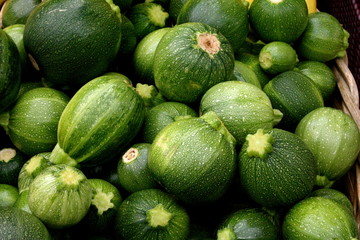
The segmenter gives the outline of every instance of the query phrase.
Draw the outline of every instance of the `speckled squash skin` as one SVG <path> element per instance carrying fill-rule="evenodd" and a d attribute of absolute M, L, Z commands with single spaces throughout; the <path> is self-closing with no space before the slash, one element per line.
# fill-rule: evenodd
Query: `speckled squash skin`
<path fill-rule="evenodd" d="M 341 239 L 358 240 L 358 234 L 357 225 L 353 215 L 344 209 L 342 205 L 330 199 L 322 197 L 309 197 L 294 205 L 286 214 L 283 224 L 283 236 L 285 240 L 300 240 L 307 239 L 311 240 L 326 239 Z"/>
<path fill-rule="evenodd" d="M 218 229 L 217 233 L 218 233 L 218 239 L 222 239 L 219 236 L 222 236 L 222 232 L 228 231 L 234 233 L 237 239 L 245 239 L 268 240 L 274 240 L 279 238 L 278 230 L 279 226 L 277 226 L 273 218 L 269 213 L 264 210 L 260 208 L 244 208 L 232 213 L 226 217 L 224 221 Z"/>
<path fill-rule="evenodd" d="M 91 203 L 92 193 L 93 189 L 85 175 L 78 169 L 64 164 L 57 164 L 44 169 L 32 182 L 29 187 L 28 200 L 29 207 L 32 213 L 42 221 L 48 227 L 56 229 L 60 229 L 72 226 L 80 222 L 81 219 L 85 216 L 89 209 Z"/>
<path fill-rule="evenodd" d="M 21 151 L 27 155 L 30 156 L 43 152 L 49 152 L 54 148 L 57 142 L 57 128 L 60 117 L 70 98 L 64 93 L 56 89 L 43 87 L 30 90 L 22 95 L 11 110 L 9 114 L 8 133 L 13 144 Z"/>
<path fill-rule="evenodd" d="M 200 117 L 196 117 L 180 119 L 168 125 L 159 132 L 154 141 L 150 150 L 148 166 L 155 179 L 167 190 L 181 200 L 191 204 L 198 204 L 215 201 L 221 197 L 227 189 L 234 176 L 236 168 L 236 161 L 235 140 L 214 112 L 210 112 Z"/>
<path fill-rule="evenodd" d="M 248 10 L 247 5 L 240 0 L 188 0 L 181 9 L 177 18 L 177 24 L 189 22 L 201 22 L 209 25 L 219 30 L 230 42 L 234 52 L 243 44 L 247 36 L 249 30 L 248 15 Z"/>
<path fill-rule="evenodd" d="M 129 79 L 124 75 L 117 73 L 109 73 L 96 78 L 81 87 L 70 100 L 63 112 L 60 118 L 58 126 L 58 136 L 57 143 L 50 157 L 50 161 L 57 163 L 65 163 L 74 166 L 80 164 L 88 166 L 98 165 L 109 160 L 115 155 L 123 150 L 126 146 L 138 133 L 143 122 L 145 109 L 144 103 L 140 95 L 136 92 Z"/>
<path fill-rule="evenodd" d="M 24 32 L 24 42 L 26 50 L 32 57 L 44 78 L 48 82 L 64 85 L 80 86 L 105 72 L 116 55 L 120 45 L 121 39 L 121 22 L 120 9 L 109 0 L 105 1 L 89 0 L 55 0 L 53 1 L 44 1 L 36 6 L 27 20 Z"/>
<path fill-rule="evenodd" d="M 202 98 L 200 104 L 200 111 L 202 115 L 210 111 L 214 111 L 217 114 L 231 134 L 236 138 L 238 144 L 241 144 L 245 141 L 245 137 L 249 134 L 255 133 L 260 128 L 269 130 L 281 120 L 282 114 L 278 111 L 273 109 L 271 102 L 267 95 L 258 87 L 250 83 L 238 81 L 228 81 L 218 84 L 209 89 Z"/>
<path fill-rule="evenodd" d="M 22 239 L 45 240 L 50 240 L 52 239 L 47 229 L 41 221 L 37 218 L 31 214 L 20 209 L 12 207 L 8 207 L 6 208 L 0 207 L 0 239 Z"/>
<path fill-rule="evenodd" d="M 318 172 L 318 179 L 317 184 L 320 186 L 328 186 L 345 174 L 351 167 L 355 161 L 360 150 L 360 135 L 359 130 L 354 120 L 346 114 L 340 110 L 329 107 L 323 107 L 314 110 L 304 117 L 297 126 L 295 133 L 306 143 L 313 153 L 316 159 Z"/>
<path fill-rule="evenodd" d="M 186 103 L 192 103 L 200 100 L 201 97 L 209 88 L 218 83 L 228 80 L 232 77 L 234 68 L 234 54 L 231 46 L 228 40 L 216 29 L 206 24 L 190 22 L 177 25 L 165 34 L 159 43 L 155 53 L 153 70 L 154 74 L 155 84 L 162 95 L 170 101 L 174 101 Z"/>
<path fill-rule="evenodd" d="M 266 139 L 270 145 L 261 158 L 248 152 L 249 141 L 247 140 L 242 147 L 239 156 L 239 166 L 240 182 L 245 190 L 254 201 L 265 207 L 280 207 L 289 206 L 305 198 L 312 190 L 315 184 L 316 174 L 316 164 L 314 156 L 310 150 L 298 136 L 291 132 L 275 128 L 264 134 L 268 134 L 273 139 Z"/>

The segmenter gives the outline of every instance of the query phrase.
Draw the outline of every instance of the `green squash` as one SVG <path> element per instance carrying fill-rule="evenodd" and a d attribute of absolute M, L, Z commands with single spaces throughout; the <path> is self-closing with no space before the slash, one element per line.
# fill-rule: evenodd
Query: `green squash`
<path fill-rule="evenodd" d="M 86 177 L 79 169 L 63 164 L 58 164 L 46 168 L 32 181 L 29 187 L 28 200 L 28 204 L 31 212 L 50 228 L 60 229 L 72 226 L 80 222 L 80 221 L 86 214 L 90 208 L 93 190 L 89 181 Z"/>
<path fill-rule="evenodd" d="M 130 141 L 132 141 L 139 131 L 143 121 L 144 115 L 144 102 L 132 86 L 130 80 L 124 75 L 117 73 L 113 73 L 97 77 L 81 87 L 70 100 L 63 112 L 60 118 L 58 126 L 58 141 L 50 157 L 50 161 L 57 163 L 65 163 L 74 166 L 81 164 L 85 166 L 94 166 L 110 160 L 115 155 L 123 150 Z"/>
<path fill-rule="evenodd" d="M 113 4 L 112 0 L 101 1 L 93 0 L 56 0 L 52 1 L 43 1 L 34 8 L 25 25 L 24 36 L 24 42 L 26 50 L 30 54 L 33 64 L 40 72 L 47 82 L 62 85 L 70 85 L 78 87 L 96 77 L 106 72 L 110 64 L 114 59 L 119 49 L 121 38 L 121 17 L 119 7 Z"/>
<path fill-rule="evenodd" d="M 242 0 L 188 0 L 181 9 L 177 18 L 177 24 L 180 24 L 188 22 L 199 22 L 207 24 L 219 30 L 229 41 L 234 51 L 236 51 L 244 42 L 249 31 L 248 14 L 248 9 Z"/>
<path fill-rule="evenodd" d="M 184 208 L 170 195 L 158 189 L 146 189 L 131 194 L 123 201 L 118 210 L 114 225 L 116 236 L 117 239 L 138 240 L 161 240 L 165 239 L 174 240 L 186 240 L 189 232 L 190 220 L 188 214 Z"/>
<path fill-rule="evenodd" d="M 19 196 L 19 192 L 17 188 L 15 186 L 7 184 L 0 184 L 0 207 L 12 207 L 16 201 Z"/>
<path fill-rule="evenodd" d="M 27 155 L 30 156 L 43 152 L 49 152 L 54 148 L 57 142 L 57 128 L 60 117 L 63 111 L 68 103 L 70 98 L 63 92 L 52 88 L 40 87 L 28 91 L 22 94 L 9 112 L 9 118 L 7 126 L 9 136 L 15 146 L 21 151 Z"/>
<path fill-rule="evenodd" d="M 316 161 L 314 156 L 310 150 L 302 140 L 296 134 L 280 129 L 275 128 L 267 132 L 261 129 L 254 134 L 250 134 L 246 137 L 246 141 L 242 147 L 239 156 L 239 169 L 240 183 L 243 188 L 255 202 L 265 207 L 282 207 L 289 206 L 305 198 L 312 190 L 315 184 L 316 174 Z"/>
<path fill-rule="evenodd" d="M 358 228 L 354 216 L 347 211 L 336 201 L 322 197 L 309 197 L 292 206 L 285 216 L 282 228 L 283 236 L 285 240 L 301 240 L 306 239 L 310 240 L 331 239 L 341 239 L 358 240 Z"/>
<path fill-rule="evenodd" d="M 228 131 L 218 117 L 214 112 L 209 112 L 200 117 L 182 118 L 168 125 L 159 132 L 153 142 L 150 151 L 148 166 L 154 177 L 164 188 L 179 199 L 191 204 L 197 204 L 213 202 L 221 197 L 225 192 L 234 178 L 236 167 L 236 155 L 235 146 L 236 142 L 234 138 Z"/>
<path fill-rule="evenodd" d="M 121 158 L 118 162 L 117 168 L 117 172 L 121 187 L 127 191 L 131 193 L 145 189 L 158 188 L 158 183 L 154 179 L 148 167 L 148 160 L 151 144 L 147 143 L 138 143 L 133 145 L 123 154 Z"/>
<path fill-rule="evenodd" d="M 42 0 L 7 0 L 5 5 L 3 6 L 2 13 L 2 24 L 4 28 L 17 24 L 25 24 L 27 19 L 31 12 L 41 1 Z"/>
<path fill-rule="evenodd" d="M 272 129 L 275 125 L 279 123 L 282 118 L 282 113 L 278 110 L 273 108 L 269 98 L 261 89 L 252 84 L 239 81 L 228 81 L 218 84 L 209 89 L 202 98 L 200 104 L 200 110 L 201 114 L 205 114 L 208 112 L 213 111 L 217 114 L 231 134 L 236 138 L 238 144 L 242 144 L 245 140 L 247 134 L 253 134 L 260 128 L 268 130 Z"/>
<path fill-rule="evenodd" d="M 15 148 L 4 148 L 0 150 L 0 184 L 7 184 L 15 186 L 17 186 L 19 173 L 23 165 L 26 161 L 26 159 L 25 155 L 21 153 L 22 152 Z"/>
<path fill-rule="evenodd" d="M 47 229 L 43 223 L 37 218 L 31 214 L 23 210 L 12 207 L 0 207 L 0 239 L 11 239 L 15 240 L 20 239 L 45 240 L 50 240 L 52 239 Z"/>
<path fill-rule="evenodd" d="M 218 30 L 203 23 L 191 22 L 193 23 L 185 23 L 177 25 L 167 32 L 160 41 L 155 52 L 153 69 L 154 73 L 155 84 L 162 95 L 170 101 L 174 101 L 186 103 L 192 103 L 200 100 L 202 96 L 209 88 L 218 83 L 228 80 L 232 77 L 234 68 L 234 56 L 232 48 L 229 42 Z"/>
<path fill-rule="evenodd" d="M 351 117 L 342 111 L 331 107 L 323 107 L 314 110 L 307 114 L 299 123 L 296 128 L 295 132 L 308 146 L 313 153 L 315 157 L 317 165 L 317 185 L 322 187 L 331 186 L 334 182 L 344 175 L 345 175 L 355 162 L 360 150 L 360 133 L 357 125 Z"/>

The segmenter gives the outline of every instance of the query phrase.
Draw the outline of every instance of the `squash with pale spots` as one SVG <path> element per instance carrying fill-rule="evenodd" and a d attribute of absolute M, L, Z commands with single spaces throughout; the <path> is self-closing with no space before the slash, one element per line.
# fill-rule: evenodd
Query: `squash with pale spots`
<path fill-rule="evenodd" d="M 204 23 L 192 22 L 177 25 L 168 31 L 160 41 L 155 52 L 153 69 L 155 84 L 163 96 L 169 100 L 186 103 L 193 103 L 200 100 L 202 96 L 209 88 L 218 83 L 229 80 L 233 76 L 234 66 L 234 54 L 230 43 L 218 30 Z"/>
<path fill-rule="evenodd" d="M 245 142 L 241 149 L 238 157 L 239 161 L 239 170 L 240 182 L 244 190 L 249 194 L 250 198 L 262 206 L 270 208 L 273 207 L 283 207 L 290 206 L 303 199 L 311 192 L 315 184 L 316 174 L 316 163 L 314 155 L 302 140 L 296 134 L 280 129 L 275 128 L 267 132 L 260 128 L 255 134 L 249 134 L 246 138 Z"/>
<path fill-rule="evenodd" d="M 236 153 L 235 149 L 236 141 L 226 128 L 218 117 L 214 112 L 209 112 L 200 117 L 195 117 L 179 119 L 163 128 L 157 135 L 152 144 L 149 157 L 148 164 L 150 170 L 156 180 L 168 191 L 173 194 L 179 199 L 191 204 L 197 204 L 213 202 L 221 197 L 228 188 L 235 175 L 236 167 Z"/>
<path fill-rule="evenodd" d="M 323 107 L 314 110 L 307 114 L 300 122 L 297 126 L 295 132 L 308 146 L 314 154 L 317 164 L 317 179 L 316 184 L 321 187 L 330 187 L 337 180 L 345 174 L 353 165 L 360 151 L 360 135 L 359 130 L 354 120 L 348 115 L 340 110 L 329 107 Z"/>

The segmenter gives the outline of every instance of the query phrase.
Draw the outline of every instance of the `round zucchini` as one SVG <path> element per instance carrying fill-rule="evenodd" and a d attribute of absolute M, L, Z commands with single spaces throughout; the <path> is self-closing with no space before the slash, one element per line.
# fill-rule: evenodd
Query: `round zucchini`
<path fill-rule="evenodd" d="M 105 72 L 116 55 L 119 49 L 121 38 L 121 17 L 119 7 L 113 4 L 112 0 L 101 1 L 89 0 L 55 0 L 53 1 L 43 1 L 34 8 L 26 23 L 24 33 L 24 41 L 25 47 L 30 55 L 35 67 L 39 70 L 47 82 L 62 85 L 80 86 Z"/>
<path fill-rule="evenodd" d="M 275 128 L 270 131 L 266 132 L 260 128 L 255 134 L 250 134 L 246 137 L 246 141 L 242 147 L 239 156 L 239 163 L 240 183 L 245 190 L 254 201 L 265 207 L 280 207 L 289 206 L 305 198 L 312 190 L 315 184 L 316 176 L 316 161 L 314 156 L 310 150 L 302 140 L 296 135 L 290 132 L 280 129 Z"/>
<path fill-rule="evenodd" d="M 284 42 L 274 41 L 265 45 L 261 50 L 259 54 L 259 59 L 260 65 L 264 71 L 270 74 L 275 75 L 286 71 L 293 70 L 298 62 L 297 54 L 293 47 L 289 44 Z"/>
<path fill-rule="evenodd" d="M 58 90 L 51 88 L 42 87 L 30 90 L 20 96 L 16 103 L 12 108 L 9 115 L 9 122 L 7 126 L 10 138 L 15 146 L 21 151 L 27 155 L 30 156 L 43 152 L 49 152 L 54 148 L 57 142 L 57 128 L 60 117 L 62 113 L 69 101 L 69 97 L 64 93 Z"/>
<path fill-rule="evenodd" d="M 19 192 L 17 188 L 15 186 L 7 184 L 0 184 L 0 207 L 12 207 L 16 201 L 19 196 Z"/>
<path fill-rule="evenodd" d="M 292 43 L 296 41 L 304 31 L 308 22 L 308 11 L 306 2 L 303 0 L 257 0 L 252 3 L 249 10 L 249 18 L 250 24 L 253 30 L 259 37 L 263 41 L 267 43 L 275 41 L 279 41 L 288 43 Z"/>
<path fill-rule="evenodd" d="M 176 201 L 172 196 L 158 189 L 146 189 L 133 193 L 123 201 L 118 210 L 115 222 L 115 230 L 117 238 L 131 240 L 160 240 L 164 239 L 179 240 L 186 240 L 189 232 L 189 217 L 185 209 L 180 205 Z"/>
<path fill-rule="evenodd" d="M 308 113 L 317 108 L 324 106 L 324 101 L 320 92 L 311 79 L 302 73 L 295 71 L 286 71 L 276 76 L 264 86 L 263 90 L 270 99 L 273 106 L 278 109 L 284 114 L 282 119 L 278 126 L 279 127 L 290 131 L 294 130 L 301 119 Z"/>
<path fill-rule="evenodd" d="M 245 40 L 249 30 L 248 15 L 247 7 L 242 1 L 236 0 L 188 0 L 183 6 L 180 11 L 177 20 L 177 24 L 180 24 L 188 22 L 199 22 L 204 23 L 219 30 L 229 41 L 234 51 L 238 49 Z"/>
<path fill-rule="evenodd" d="M 144 142 L 148 143 L 152 143 L 159 132 L 166 126 L 173 122 L 178 118 L 187 116 L 194 117 L 199 116 L 192 108 L 185 104 L 176 102 L 164 102 L 152 108 L 146 113 L 143 126 L 142 125 L 141 135 Z"/>
<path fill-rule="evenodd" d="M 299 71 L 310 78 L 315 84 L 319 90 L 323 97 L 325 103 L 328 103 L 330 99 L 336 88 L 337 82 L 336 78 L 333 72 L 329 66 L 324 63 L 316 61 L 307 60 L 298 63 L 296 67 Z"/>
<path fill-rule="evenodd" d="M 336 18 L 328 13 L 324 12 L 318 12 L 309 14 L 309 22 L 304 32 L 297 42 L 296 49 L 297 53 L 301 56 L 309 60 L 324 62 L 332 60 L 338 57 L 344 57 L 347 49 L 349 45 L 348 38 L 349 40 L 349 34 L 342 26 Z"/>
<path fill-rule="evenodd" d="M 327 239 L 341 239 L 358 240 L 358 228 L 354 216 L 344 209 L 340 204 L 333 200 L 322 197 L 309 197 L 294 205 L 287 213 L 284 219 L 282 232 L 285 240 L 301 240 L 306 239 L 310 240 Z"/>
<path fill-rule="evenodd" d="M 121 28 L 122 35 L 121 33 L 121 42 L 119 50 L 117 54 L 117 60 L 118 58 L 121 63 L 123 63 L 128 60 L 132 56 L 135 49 L 137 45 L 137 37 L 133 23 L 128 19 L 125 14 L 122 14 L 121 17 L 122 21 Z"/>
<path fill-rule="evenodd" d="M 173 194 L 179 199 L 190 204 L 197 204 L 213 202 L 221 197 L 228 188 L 235 175 L 236 167 L 236 153 L 235 149 L 236 141 L 224 126 L 222 122 L 214 112 L 209 112 L 200 117 L 182 118 L 168 125 L 159 132 L 153 142 L 150 151 L 148 166 L 154 177 L 166 190 Z"/>
<path fill-rule="evenodd" d="M 25 25 L 23 24 L 13 24 L 15 25 L 11 25 L 3 29 L 14 42 L 16 45 L 19 52 L 20 59 L 22 68 L 23 70 L 25 66 L 26 66 L 28 58 L 27 53 L 24 46 L 23 37 Z"/>
<path fill-rule="evenodd" d="M 176 23 L 178 16 L 182 7 L 188 0 L 170 0 L 169 5 L 169 15 L 173 23 Z"/>
<path fill-rule="evenodd" d="M 272 129 L 282 118 L 282 113 L 278 110 L 273 108 L 269 98 L 261 89 L 249 83 L 237 81 L 228 81 L 218 84 L 209 89 L 204 95 L 201 100 L 200 109 L 201 114 L 213 111 L 217 114 L 231 134 L 236 138 L 238 144 L 241 145 L 245 140 L 247 134 L 253 134 L 260 128 L 268 130 Z"/>
<path fill-rule="evenodd" d="M 20 55 L 16 45 L 9 35 L 2 29 L 0 29 L 0 83 L 0 113 L 5 111 L 16 101 L 17 95 L 19 91 L 21 80 L 21 64 Z"/>
<path fill-rule="evenodd" d="M 29 186 L 33 180 L 41 171 L 50 166 L 53 165 L 49 160 L 50 154 L 52 153 L 48 152 L 43 152 L 45 153 L 40 153 L 35 155 L 25 162 L 22 166 L 18 175 L 18 188 L 20 193 L 21 193 L 26 190 L 28 190 Z"/>
<path fill-rule="evenodd" d="M 12 207 L 0 207 L 0 239 L 20 239 L 43 240 L 51 240 L 52 238 L 44 224 L 37 218 L 31 214 L 23 210 Z"/>
<path fill-rule="evenodd" d="M 75 166 L 80 163 L 85 166 L 91 166 L 98 165 L 109 160 L 115 155 L 123 150 L 130 141 L 132 141 L 139 131 L 144 119 L 144 102 L 132 86 L 130 80 L 124 75 L 117 73 L 103 75 L 92 80 L 80 88 L 71 99 L 61 115 L 58 126 L 58 142 L 51 154 L 50 161 L 57 163 L 64 163 Z"/>
<path fill-rule="evenodd" d="M 27 19 L 31 12 L 41 1 L 42 0 L 7 0 L 5 5 L 3 6 L 2 13 L 2 26 L 5 28 L 12 25 L 19 24 L 25 24 Z"/>
<path fill-rule="evenodd" d="M 260 208 L 244 208 L 236 211 L 227 216 L 224 221 L 220 226 L 217 231 L 217 239 L 220 240 L 250 239 L 263 240 L 274 240 L 279 238 L 279 226 L 276 225 L 274 219 L 269 213 L 264 210 Z"/>
<path fill-rule="evenodd" d="M 79 169 L 63 164 L 58 164 L 46 168 L 32 181 L 29 187 L 28 200 L 29 207 L 32 213 L 42 221 L 48 227 L 56 229 L 60 229 L 72 226 L 80 222 L 80 221 L 87 213 L 91 204 L 92 194 L 92 186 L 86 177 Z"/>
<path fill-rule="evenodd" d="M 0 183 L 3 184 L 7 184 L 15 186 L 17 186 L 19 173 L 23 165 L 26 161 L 24 154 L 23 154 L 15 148 L 4 148 L 0 150 Z"/>
<path fill-rule="evenodd" d="M 122 156 L 118 163 L 117 170 L 119 180 L 122 187 L 127 191 L 131 193 L 145 189 L 149 189 L 158 187 L 158 185 L 151 174 L 150 170 L 148 168 L 148 161 L 149 151 L 152 144 L 146 143 L 138 143 L 131 146 Z"/>
<path fill-rule="evenodd" d="M 113 222 L 118 209 L 122 201 L 122 198 L 118 189 L 110 183 L 102 179 L 88 179 L 90 184 L 93 189 L 93 193 L 90 207 L 85 216 L 77 225 L 82 231 L 86 231 L 86 235 L 92 235 L 105 232 L 106 228 L 107 230 Z"/>
<path fill-rule="evenodd" d="M 168 21 L 169 15 L 160 4 L 155 3 L 151 2 L 145 2 L 143 3 L 139 3 L 132 6 L 127 14 L 129 20 L 133 23 L 138 40 L 140 40 L 150 33 L 158 29 L 165 27 L 169 25 Z"/>
<path fill-rule="evenodd" d="M 360 133 L 357 125 L 351 117 L 342 111 L 331 107 L 323 107 L 314 110 L 309 113 L 301 120 L 296 128 L 295 132 L 308 146 L 313 153 L 317 163 L 317 185 L 323 187 L 330 186 L 347 172 L 355 162 L 360 150 Z"/>
<path fill-rule="evenodd" d="M 229 42 L 218 30 L 203 23 L 191 22 L 193 23 L 185 23 L 177 25 L 167 32 L 160 41 L 155 52 L 153 69 L 154 73 L 155 84 L 162 95 L 170 101 L 174 101 L 186 103 L 192 103 L 198 101 L 209 88 L 218 83 L 228 80 L 232 77 L 234 68 L 234 56 L 232 48 Z"/>
<path fill-rule="evenodd" d="M 132 60 L 132 64 L 134 68 L 134 72 L 136 77 L 141 83 L 150 84 L 155 84 L 154 79 L 153 71 L 153 67 L 155 51 L 161 39 L 171 28 L 165 27 L 153 31 L 143 38 L 137 45 L 134 52 Z"/>

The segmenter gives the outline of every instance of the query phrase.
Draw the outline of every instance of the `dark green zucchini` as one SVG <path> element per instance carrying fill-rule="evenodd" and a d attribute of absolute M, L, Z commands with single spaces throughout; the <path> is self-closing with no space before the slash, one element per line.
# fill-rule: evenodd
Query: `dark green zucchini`
<path fill-rule="evenodd" d="M 17 186 L 18 182 L 18 176 L 21 169 L 23 165 L 26 161 L 26 157 L 20 151 L 15 148 L 4 148 L 0 150 L 0 183 L 5 184 L 14 185 L 12 186 Z"/>
<path fill-rule="evenodd" d="M 41 1 L 42 0 L 7 0 L 5 5 L 3 6 L 2 13 L 2 24 L 4 28 L 5 28 L 12 25 L 19 24 L 25 24 L 28 17 L 32 11 Z"/>

